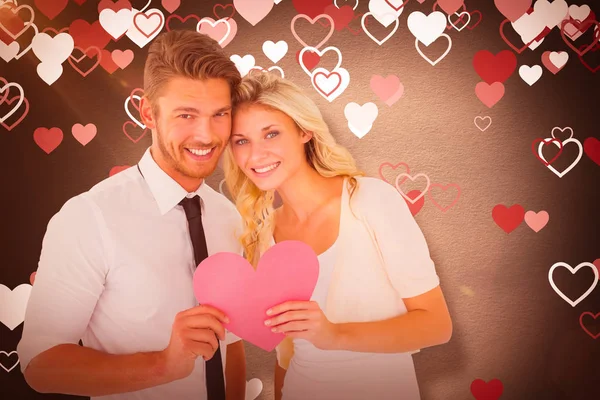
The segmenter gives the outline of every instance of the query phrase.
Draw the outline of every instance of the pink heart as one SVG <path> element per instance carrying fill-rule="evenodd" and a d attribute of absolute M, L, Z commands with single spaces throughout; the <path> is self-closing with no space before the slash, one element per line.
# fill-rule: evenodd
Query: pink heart
<path fill-rule="evenodd" d="M 171 13 L 175 12 L 179 7 L 181 4 L 180 0 L 162 0 L 162 5 L 165 9 L 167 12 Z"/>
<path fill-rule="evenodd" d="M 373 75 L 370 81 L 370 86 L 374 93 L 384 102 L 389 106 L 391 106 L 402 97 L 404 90 L 404 86 L 396 75 L 389 75 L 385 77 L 378 75 Z"/>
<path fill-rule="evenodd" d="M 526 223 L 533 231 L 538 232 L 545 227 L 549 220 L 549 216 L 548 212 L 544 211 L 539 211 L 537 214 L 533 211 L 527 211 L 525 214 L 524 219 Z"/>
<path fill-rule="evenodd" d="M 94 124 L 90 123 L 84 126 L 80 123 L 76 123 L 72 128 L 72 133 L 76 140 L 80 142 L 84 146 L 88 144 L 97 134 L 97 129 Z"/>
<path fill-rule="evenodd" d="M 532 4 L 533 0 L 493 0 L 497 8 L 509 21 L 514 22 L 522 16 L 528 11 Z"/>
<path fill-rule="evenodd" d="M 122 69 L 124 69 L 133 61 L 134 55 L 132 50 L 128 49 L 124 51 L 117 49 L 112 52 L 111 57 L 115 64 Z"/>
<path fill-rule="evenodd" d="M 505 91 L 504 85 L 500 82 L 495 82 L 491 84 L 491 85 L 485 82 L 479 82 L 476 86 L 475 91 L 477 96 L 483 104 L 490 108 L 494 106 L 504 95 Z"/>
<path fill-rule="evenodd" d="M 223 327 L 245 340 L 267 351 L 271 351 L 286 337 L 281 333 L 274 333 L 263 323 L 268 317 L 265 311 L 274 306 L 290 300 L 305 301 L 310 300 L 319 275 L 319 265 L 316 253 L 307 245 L 298 241 L 283 241 L 268 249 L 261 258 L 255 271 L 251 264 L 238 254 L 223 252 L 212 255 L 200 263 L 194 274 L 193 280 L 194 292 L 199 303 L 210 305 L 223 311 L 231 321 Z"/>
<path fill-rule="evenodd" d="M 233 4 L 237 12 L 247 21 L 253 26 L 262 20 L 269 14 L 272 9 L 274 5 L 274 0 L 233 0 Z"/>
<path fill-rule="evenodd" d="M 446 14 L 453 14 L 461 8 L 464 4 L 464 0 L 438 0 L 438 4 Z"/>

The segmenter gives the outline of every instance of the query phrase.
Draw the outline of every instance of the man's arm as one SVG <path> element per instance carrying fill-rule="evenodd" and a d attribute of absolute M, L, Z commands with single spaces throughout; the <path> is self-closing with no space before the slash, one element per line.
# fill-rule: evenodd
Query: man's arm
<path fill-rule="evenodd" d="M 35 390 L 41 393 L 56 393 L 85 396 L 99 396 L 140 390 L 166 383 L 174 379 L 168 376 L 162 352 L 139 353 L 128 355 L 112 355 L 74 344 L 61 344 L 43 352 L 34 358 L 25 369 L 24 376 L 27 383 Z"/>
<path fill-rule="evenodd" d="M 245 400 L 246 384 L 246 361 L 244 344 L 242 340 L 238 340 L 233 343 L 227 345 L 227 349 L 225 369 L 226 379 L 226 400 Z"/>

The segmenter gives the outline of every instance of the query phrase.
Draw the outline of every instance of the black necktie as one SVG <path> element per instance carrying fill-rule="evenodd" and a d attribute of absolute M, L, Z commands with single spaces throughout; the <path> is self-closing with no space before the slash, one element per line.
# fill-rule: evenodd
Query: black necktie
<path fill-rule="evenodd" d="M 189 230 L 193 246 L 196 266 L 203 260 L 208 257 L 208 253 L 204 231 L 202 223 L 200 197 L 197 195 L 192 198 L 185 197 L 179 204 L 184 208 L 188 222 Z M 211 359 L 206 362 L 206 380 L 208 400 L 225 400 L 225 388 L 220 348 L 220 345 Z"/>

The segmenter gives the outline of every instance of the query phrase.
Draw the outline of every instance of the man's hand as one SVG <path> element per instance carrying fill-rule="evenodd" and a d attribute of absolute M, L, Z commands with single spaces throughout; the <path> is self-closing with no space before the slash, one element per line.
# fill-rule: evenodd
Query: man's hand
<path fill-rule="evenodd" d="M 218 347 L 218 339 L 225 340 L 225 330 L 222 324 L 230 322 L 221 310 L 205 305 L 200 305 L 178 313 L 174 321 L 169 345 L 162 353 L 167 374 L 175 379 L 181 379 L 190 375 L 194 368 L 197 357 L 203 357 L 206 361 L 213 357 Z"/>

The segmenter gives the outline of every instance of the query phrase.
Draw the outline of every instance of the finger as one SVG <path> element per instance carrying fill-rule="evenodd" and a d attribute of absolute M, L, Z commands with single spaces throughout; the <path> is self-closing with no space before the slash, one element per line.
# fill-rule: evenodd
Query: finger
<path fill-rule="evenodd" d="M 208 314 L 213 316 L 218 319 L 224 323 L 229 323 L 229 319 L 224 312 L 214 307 L 209 305 L 203 304 L 204 305 L 199 305 L 183 311 L 177 315 L 181 317 L 186 317 L 192 315 L 199 315 Z"/>
<path fill-rule="evenodd" d="M 215 353 L 215 349 L 213 348 L 211 344 L 204 342 L 188 341 L 186 344 L 186 348 L 193 354 L 197 357 L 201 357 L 205 360 L 209 360 L 213 357 Z"/>
<path fill-rule="evenodd" d="M 211 315 L 205 314 L 201 315 L 194 315 L 188 316 L 180 321 L 184 328 L 205 329 L 210 329 L 218 336 L 220 340 L 225 340 L 225 329 L 220 321 Z"/>
<path fill-rule="evenodd" d="M 274 332 L 281 333 L 285 333 L 293 331 L 298 332 L 308 331 L 311 327 L 311 323 L 308 321 L 292 321 L 294 322 L 289 322 L 278 326 L 271 329 Z"/>
<path fill-rule="evenodd" d="M 314 317 L 314 311 L 300 310 L 302 311 L 289 311 L 272 318 L 265 321 L 265 325 L 270 326 L 277 326 L 291 321 L 300 320 L 308 320 Z"/>
<path fill-rule="evenodd" d="M 289 301 L 277 305 L 268 310 L 267 311 L 267 315 L 276 315 L 287 311 L 294 310 L 311 309 L 315 306 L 312 301 Z"/>
<path fill-rule="evenodd" d="M 213 352 L 218 348 L 218 342 L 217 338 L 212 330 L 208 329 L 187 329 L 181 332 L 181 337 L 183 341 L 191 346 L 195 346 L 199 343 L 209 344 Z"/>

